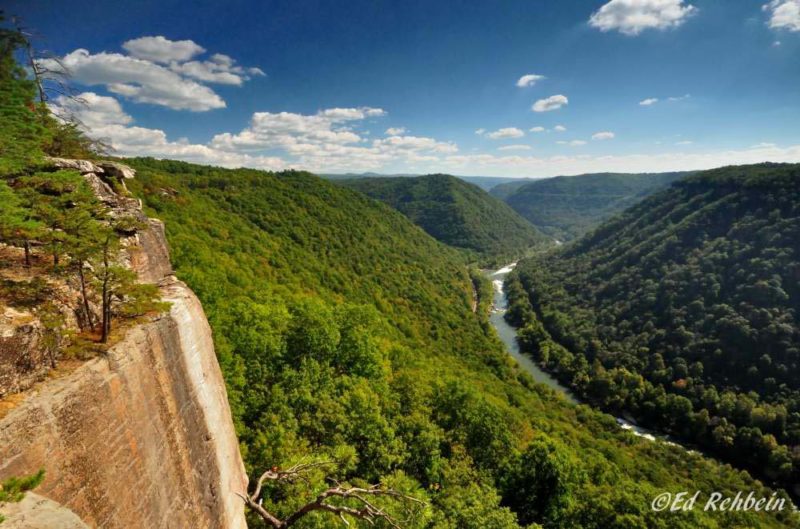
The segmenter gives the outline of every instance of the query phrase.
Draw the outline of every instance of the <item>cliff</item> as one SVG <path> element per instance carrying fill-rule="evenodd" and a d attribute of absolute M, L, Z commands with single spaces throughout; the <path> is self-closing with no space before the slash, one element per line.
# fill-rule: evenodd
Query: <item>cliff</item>
<path fill-rule="evenodd" d="M 235 493 L 245 491 L 247 482 L 228 405 L 224 383 L 215 355 L 210 328 L 195 293 L 172 275 L 162 222 L 144 217 L 139 202 L 114 193 L 111 178 L 132 177 L 130 170 L 118 164 L 96 164 L 55 159 L 56 166 L 77 168 L 92 184 L 97 194 L 116 212 L 136 215 L 146 221 L 147 227 L 126 240 L 126 259 L 141 281 L 158 284 L 164 300 L 172 303 L 169 312 L 128 330 L 123 339 L 110 348 L 107 355 L 90 360 L 69 374 L 46 382 L 27 393 L 21 403 L 0 420 L 0 479 L 46 469 L 46 480 L 35 492 L 74 512 L 87 526 L 106 528 L 246 528 L 243 503 Z"/>

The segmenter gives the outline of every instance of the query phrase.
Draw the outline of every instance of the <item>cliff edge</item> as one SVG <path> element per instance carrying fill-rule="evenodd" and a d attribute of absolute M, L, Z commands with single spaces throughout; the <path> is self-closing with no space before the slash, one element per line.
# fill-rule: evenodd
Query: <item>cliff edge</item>
<path fill-rule="evenodd" d="M 44 467 L 47 478 L 35 492 L 74 512 L 87 526 L 102 528 L 246 528 L 243 503 L 236 493 L 246 491 L 247 479 L 235 434 L 222 375 L 214 351 L 211 330 L 199 301 L 189 288 L 173 276 L 162 222 L 145 217 L 139 202 L 112 191 L 115 184 L 124 187 L 124 178 L 133 177 L 133 170 L 120 164 L 54 159 L 55 166 L 78 169 L 93 186 L 97 195 L 115 211 L 138 216 L 147 227 L 127 238 L 125 254 L 131 268 L 136 271 L 140 281 L 158 284 L 164 300 L 172 303 L 169 312 L 128 330 L 122 340 L 109 349 L 108 354 L 88 361 L 69 374 L 46 382 L 25 394 L 24 400 L 0 420 L 0 478 L 30 474 Z"/>

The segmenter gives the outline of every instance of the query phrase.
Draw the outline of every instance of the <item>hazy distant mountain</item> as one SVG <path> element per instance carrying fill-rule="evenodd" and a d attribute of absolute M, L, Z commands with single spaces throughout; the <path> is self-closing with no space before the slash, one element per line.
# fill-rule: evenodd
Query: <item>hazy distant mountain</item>
<path fill-rule="evenodd" d="M 587 174 L 574 176 L 562 176 L 537 180 L 502 184 L 491 191 L 492 195 L 503 200 L 543 232 L 562 241 L 573 239 L 614 215 L 674 181 L 689 174 L 687 171 L 666 173 L 644 173 L 640 174 L 606 173 Z"/>
<path fill-rule="evenodd" d="M 524 182 L 532 180 L 523 178 L 505 177 L 475 176 L 465 176 L 453 175 L 457 178 L 476 185 L 486 191 L 491 190 L 501 185 L 517 181 Z M 363 178 L 388 178 L 411 177 L 421 176 L 417 174 L 383 174 L 371 172 L 363 173 L 324 174 L 318 175 L 324 178 L 331 180 L 360 179 Z"/>

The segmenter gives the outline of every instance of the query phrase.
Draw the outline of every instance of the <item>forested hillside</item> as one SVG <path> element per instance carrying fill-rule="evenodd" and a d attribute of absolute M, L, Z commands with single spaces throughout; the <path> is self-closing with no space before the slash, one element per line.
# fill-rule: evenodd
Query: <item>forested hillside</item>
<path fill-rule="evenodd" d="M 517 181 L 492 188 L 491 194 L 506 201 L 509 206 L 543 232 L 561 241 L 569 241 L 589 230 L 605 220 L 688 173 L 623 174 L 619 173 L 600 173 L 574 176 L 563 176 L 532 181 L 521 185 Z"/>
<path fill-rule="evenodd" d="M 340 183 L 388 204 L 401 212 L 435 238 L 448 245 L 473 251 L 483 260 L 489 259 L 495 262 L 507 261 L 520 257 L 530 248 L 547 242 L 547 238 L 505 204 L 474 185 L 449 175 L 438 174 L 415 177 L 379 178 L 365 178 L 341 181 Z"/>
<path fill-rule="evenodd" d="M 628 411 L 639 420 L 694 442 L 728 461 L 790 488 L 800 482 L 800 322 L 800 165 L 764 164 L 716 169 L 692 175 L 648 199 L 558 253 L 521 263 L 513 289 L 515 304 L 510 316 L 523 326 L 519 337 L 526 348 L 586 399 L 614 412 Z"/>
<path fill-rule="evenodd" d="M 534 527 L 571 528 L 689 527 L 789 527 L 793 522 L 788 514 L 679 512 L 658 514 L 649 507 L 654 496 L 665 490 L 763 491 L 748 476 L 676 447 L 641 439 L 619 429 L 612 418 L 587 408 L 570 405 L 516 368 L 490 330 L 484 314 L 472 312 L 470 282 L 459 253 L 434 240 L 398 212 L 363 195 L 302 172 L 268 173 L 246 169 L 229 170 L 169 161 L 127 160 L 139 171 L 131 186 L 152 214 L 164 219 L 177 273 L 199 294 L 211 321 L 250 475 L 304 461 L 333 461 L 337 465 L 287 487 L 267 486 L 265 507 L 282 516 L 315 496 L 326 474 L 340 480 L 379 482 L 428 501 L 427 506 L 402 522 L 402 526 L 469 529 Z M 299 527 L 337 527 L 341 521 L 325 512 L 302 520 Z"/>

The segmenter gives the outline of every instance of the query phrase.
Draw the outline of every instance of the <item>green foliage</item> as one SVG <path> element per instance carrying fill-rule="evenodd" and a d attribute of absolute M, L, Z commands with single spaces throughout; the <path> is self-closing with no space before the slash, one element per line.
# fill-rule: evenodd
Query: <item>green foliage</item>
<path fill-rule="evenodd" d="M 401 212 L 435 238 L 448 245 L 469 250 L 481 261 L 495 263 L 506 262 L 522 256 L 532 247 L 546 243 L 548 239 L 501 201 L 494 198 L 477 186 L 450 175 L 437 174 L 417 177 L 369 178 L 336 181 L 388 204 Z"/>
<path fill-rule="evenodd" d="M 665 490 L 752 490 L 770 493 L 747 475 L 676 448 L 636 438 L 618 428 L 612 418 L 583 406 L 574 407 L 550 391 L 542 390 L 512 364 L 481 315 L 472 312 L 472 286 L 462 255 L 435 241 L 392 208 L 303 172 L 269 173 L 244 169 L 228 170 L 178 162 L 136 159 L 137 178 L 128 184 L 152 214 L 164 220 L 177 274 L 197 292 L 210 319 L 249 475 L 274 466 L 285 468 L 299 461 L 330 460 L 337 462 L 332 478 L 349 482 L 393 482 L 430 502 L 430 512 L 418 512 L 408 527 L 517 529 L 520 516 L 546 527 L 604 528 L 651 527 L 787 527 L 794 523 L 788 516 L 757 513 L 663 515 L 649 509 L 653 496 Z M 316 492 L 324 473 L 307 484 L 266 490 L 264 506 L 283 517 Z M 340 522 L 322 512 L 300 522 L 299 527 L 334 527 Z M 511 490 L 512 479 L 522 492 Z"/>
<path fill-rule="evenodd" d="M 14 53 L 26 43 L 25 38 L 18 31 L 0 27 L 0 175 L 13 174 L 42 160 L 42 141 L 45 136 L 45 129 L 40 118 L 42 111 L 34 102 L 35 94 L 35 85 L 27 76 L 25 70 L 16 61 Z"/>
<path fill-rule="evenodd" d="M 644 423 L 666 430 L 766 479 L 788 487 L 800 481 L 800 328 L 797 317 L 800 306 L 800 246 L 800 165 L 764 165 L 729 167 L 695 174 L 647 200 L 558 253 L 522 263 L 509 291 L 514 300 L 508 316 L 522 325 L 521 344 L 586 399 L 616 413 L 625 410 Z"/>
<path fill-rule="evenodd" d="M 1 26 L 4 20 L 0 12 L 0 176 L 18 174 L 41 164 L 45 155 L 73 158 L 93 158 L 107 149 L 105 145 L 89 138 L 78 123 L 71 121 L 70 116 L 54 117 L 44 101 L 37 101 L 36 81 L 29 78 L 26 68 L 17 61 L 16 55 L 31 44 L 26 37 L 16 29 Z"/>
<path fill-rule="evenodd" d="M 491 194 L 502 199 L 518 213 L 547 235 L 563 241 L 571 240 L 649 195 L 667 186 L 671 182 L 689 173 L 628 174 L 601 173 L 575 176 L 565 176 L 529 181 L 523 184 L 516 182 L 499 185 L 492 189 Z"/>
<path fill-rule="evenodd" d="M 0 482 L 0 506 L 4 503 L 13 503 L 20 502 L 24 497 L 26 492 L 32 490 L 41 484 L 45 476 L 44 468 L 29 476 L 21 477 L 12 477 Z M 0 514 L 0 523 L 4 522 L 4 517 Z"/>

